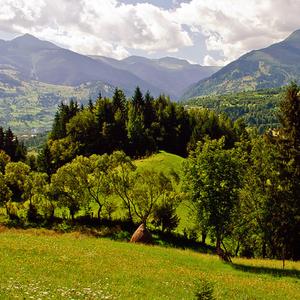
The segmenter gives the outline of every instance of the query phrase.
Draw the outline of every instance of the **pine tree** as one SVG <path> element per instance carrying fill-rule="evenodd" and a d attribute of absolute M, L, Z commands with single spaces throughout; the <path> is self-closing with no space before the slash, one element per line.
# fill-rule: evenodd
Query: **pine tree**
<path fill-rule="evenodd" d="M 281 165 L 280 175 L 282 184 L 289 189 L 277 200 L 276 211 L 274 215 L 278 218 L 271 223 L 276 227 L 276 229 L 278 244 L 282 246 L 283 260 L 286 255 L 291 258 L 295 259 L 299 259 L 300 247 L 300 175 L 300 103 L 299 88 L 295 83 L 291 83 L 287 88 L 283 99 L 280 105 L 279 119 L 281 124 L 281 129 L 277 139 L 275 138 L 281 157 L 280 161 Z"/>
<path fill-rule="evenodd" d="M 147 91 L 147 93 L 145 95 L 144 115 L 144 118 L 145 128 L 150 128 L 151 124 L 155 121 L 155 112 L 153 104 L 154 100 L 152 96 L 151 96 L 149 91 Z"/>
<path fill-rule="evenodd" d="M 4 150 L 4 138 L 5 138 L 3 129 L 4 128 L 0 127 L 0 150 Z"/>
<path fill-rule="evenodd" d="M 13 133 L 10 128 L 8 128 L 5 133 L 4 144 L 4 149 L 6 153 L 10 156 L 13 161 L 15 161 L 15 156 L 16 148 L 15 137 Z"/>
<path fill-rule="evenodd" d="M 121 110 L 120 111 L 122 115 L 122 119 L 123 117 L 125 120 L 126 109 L 126 97 L 123 91 L 117 88 L 116 88 L 114 92 L 114 94 L 112 100 L 112 107 L 114 115 L 117 111 L 117 110 Z"/>
<path fill-rule="evenodd" d="M 132 102 L 134 110 L 138 113 L 142 114 L 144 109 L 145 102 L 144 101 L 143 95 L 139 87 L 136 87 L 134 94 L 134 96 L 132 98 Z"/>

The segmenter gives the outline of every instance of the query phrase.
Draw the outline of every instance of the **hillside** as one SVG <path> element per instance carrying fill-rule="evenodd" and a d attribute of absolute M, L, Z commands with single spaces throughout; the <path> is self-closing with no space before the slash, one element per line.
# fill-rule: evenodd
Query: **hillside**
<path fill-rule="evenodd" d="M 76 99 L 81 103 L 86 104 L 89 98 L 96 99 L 100 91 L 103 96 L 112 96 L 114 89 L 112 86 L 101 82 L 85 83 L 76 86 L 58 85 L 43 83 L 38 81 L 32 80 L 27 81 L 22 79 L 21 75 L 16 71 L 10 68 L 0 69 L 0 126 L 11 127 L 14 132 L 19 135 L 29 135 L 49 131 L 51 128 L 54 116 L 57 109 L 57 105 L 61 102 L 68 102 L 72 99 Z"/>
<path fill-rule="evenodd" d="M 26 34 L 9 41 L 0 41 L 0 69 L 9 66 L 19 73 L 22 80 L 26 81 L 33 80 L 49 84 L 60 85 L 76 86 L 86 82 L 100 81 L 103 83 L 124 88 L 126 90 L 132 92 L 138 84 L 142 90 L 152 90 L 154 94 L 160 94 L 160 90 L 137 77 L 129 72 L 115 68 L 108 64 L 66 49 L 57 46 L 48 42 L 40 40 L 30 35 Z"/>
<path fill-rule="evenodd" d="M 160 171 L 168 175 L 170 172 L 174 171 L 180 175 L 181 174 L 182 164 L 184 160 L 184 158 L 174 154 L 168 153 L 164 151 L 160 151 L 160 152 L 149 157 L 144 159 L 136 160 L 135 163 L 137 165 L 138 169 L 152 169 L 156 171 Z"/>
<path fill-rule="evenodd" d="M 272 45 L 266 48 L 249 52 L 221 69 L 210 77 L 199 82 L 187 89 L 183 97 L 184 99 L 191 98 L 196 96 L 212 94 L 221 94 L 270 88 L 281 87 L 293 80 L 298 80 L 300 76 L 300 30 L 296 30 L 287 38 L 281 42 Z"/>
<path fill-rule="evenodd" d="M 159 299 L 194 299 L 195 285 L 195 280 L 205 279 L 213 285 L 215 299 L 297 299 L 300 292 L 299 263 L 287 262 L 286 270 L 280 269 L 281 261 L 235 259 L 232 265 L 222 263 L 216 256 L 200 254 L 196 252 L 179 250 L 154 246 L 145 246 L 88 237 L 77 233 L 61 235 L 51 231 L 39 230 L 8 230 L 2 227 L 0 231 L 0 254 L 0 299 L 32 297 L 38 299 Z"/>
<path fill-rule="evenodd" d="M 196 107 L 207 108 L 215 111 L 218 113 L 224 113 L 229 116 L 233 120 L 235 120 L 242 117 L 248 126 L 258 128 L 260 134 L 269 128 L 275 128 L 279 126 L 279 122 L 276 114 L 277 114 L 278 105 L 282 98 L 282 89 L 278 88 L 276 89 L 271 89 L 254 91 L 231 93 L 220 95 L 215 95 L 201 96 L 189 99 L 182 103 L 188 107 Z"/>

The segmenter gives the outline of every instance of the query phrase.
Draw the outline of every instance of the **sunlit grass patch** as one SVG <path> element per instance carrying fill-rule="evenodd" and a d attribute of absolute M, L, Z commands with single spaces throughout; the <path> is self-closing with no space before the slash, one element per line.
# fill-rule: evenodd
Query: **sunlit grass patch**
<path fill-rule="evenodd" d="M 28 231 L 20 230 L 8 230 L 4 228 L 0 233 L 0 299 L 139 299 L 193 299 L 195 291 L 194 279 L 205 278 L 212 283 L 214 296 L 218 299 L 297 299 L 300 294 L 300 263 L 292 262 L 287 262 L 285 274 L 280 267 L 280 261 L 234 259 L 233 264 L 224 264 L 215 255 L 200 254 L 195 252 L 155 246 L 147 246 L 116 242 L 106 239 L 96 239 L 78 233 L 66 234 L 56 234 L 52 232 L 33 230 Z M 238 269 L 235 265 L 241 265 L 251 268 L 261 268 L 255 273 L 248 269 Z M 260 267 L 270 268 L 281 273 L 281 277 Z"/>

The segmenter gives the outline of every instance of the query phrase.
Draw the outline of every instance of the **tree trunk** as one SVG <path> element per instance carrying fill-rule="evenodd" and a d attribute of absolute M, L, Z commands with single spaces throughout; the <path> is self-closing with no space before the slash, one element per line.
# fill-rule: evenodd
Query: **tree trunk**
<path fill-rule="evenodd" d="M 99 205 L 98 211 L 97 214 L 98 220 L 100 223 L 100 217 L 102 209 L 102 205 Z"/>
<path fill-rule="evenodd" d="M 221 245 L 222 241 L 220 237 L 221 236 L 217 236 L 216 246 L 216 250 L 218 255 L 223 261 L 227 262 L 231 262 L 230 256 L 225 252 L 222 250 Z"/>
<path fill-rule="evenodd" d="M 202 242 L 204 245 L 206 240 L 207 234 L 207 233 L 203 231 L 201 232 Z"/>
<path fill-rule="evenodd" d="M 240 243 L 238 240 L 238 244 L 235 251 L 235 256 L 237 256 L 240 248 Z"/>
<path fill-rule="evenodd" d="M 263 241 L 262 250 L 262 254 L 263 260 L 266 256 L 266 243 L 267 242 Z"/>
<path fill-rule="evenodd" d="M 133 224 L 133 220 L 132 215 L 130 204 L 125 203 L 127 204 L 126 205 L 128 212 L 128 218 L 129 222 Z"/>
<path fill-rule="evenodd" d="M 216 240 L 216 250 L 218 255 L 220 254 L 218 253 L 222 250 L 221 247 L 221 240 L 219 236 L 218 236 Z"/>
<path fill-rule="evenodd" d="M 284 270 L 285 266 L 285 245 L 283 245 L 282 250 L 282 267 Z"/>

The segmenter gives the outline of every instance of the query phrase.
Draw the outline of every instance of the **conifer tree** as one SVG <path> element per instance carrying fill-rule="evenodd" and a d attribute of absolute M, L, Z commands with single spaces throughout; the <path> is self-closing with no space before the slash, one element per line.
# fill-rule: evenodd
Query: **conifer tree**
<path fill-rule="evenodd" d="M 0 127 L 0 149 L 3 150 L 4 150 L 4 138 L 5 138 L 3 129 L 4 128 Z"/>

